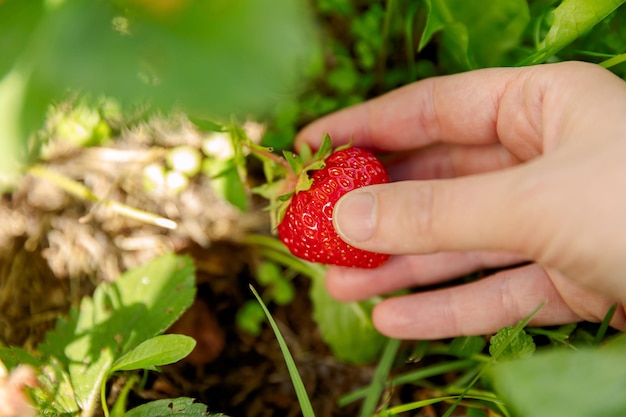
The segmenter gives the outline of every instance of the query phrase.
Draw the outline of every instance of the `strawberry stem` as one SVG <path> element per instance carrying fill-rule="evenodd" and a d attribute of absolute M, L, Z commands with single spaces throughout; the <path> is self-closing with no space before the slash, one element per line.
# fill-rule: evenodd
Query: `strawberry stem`
<path fill-rule="evenodd" d="M 283 158 L 271 152 L 266 148 L 258 146 L 248 143 L 243 143 L 243 146 L 245 146 L 249 149 L 251 153 L 263 159 L 263 158 L 268 159 L 285 168 L 290 172 L 293 172 L 293 170 L 289 163 Z"/>

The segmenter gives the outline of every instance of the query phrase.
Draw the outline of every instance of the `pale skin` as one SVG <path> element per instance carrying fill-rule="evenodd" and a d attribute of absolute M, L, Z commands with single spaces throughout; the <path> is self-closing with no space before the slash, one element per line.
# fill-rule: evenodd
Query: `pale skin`
<path fill-rule="evenodd" d="M 329 267 L 326 287 L 338 300 L 351 301 L 449 281 L 486 268 L 499 271 L 471 283 L 389 297 L 377 305 L 372 316 L 375 326 L 385 335 L 407 339 L 435 339 L 461 335 L 489 334 L 504 326 L 513 326 L 545 302 L 530 325 L 552 325 L 584 320 L 600 322 L 614 303 L 618 305 L 610 324 L 621 331 L 626 329 L 626 82 L 597 66 L 574 62 L 522 68 L 490 69 L 419 81 L 359 105 L 325 116 L 300 131 L 296 145 L 306 142 L 315 148 L 327 132 L 336 146 L 348 142 L 396 157 L 387 163 L 392 183 L 367 187 L 346 194 L 334 208 L 334 226 L 342 238 L 358 248 L 397 255 L 375 270 Z"/>

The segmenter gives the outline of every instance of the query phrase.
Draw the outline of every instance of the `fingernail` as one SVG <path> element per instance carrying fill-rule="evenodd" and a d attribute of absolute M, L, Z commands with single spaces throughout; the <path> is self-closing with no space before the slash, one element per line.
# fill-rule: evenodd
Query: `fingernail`
<path fill-rule="evenodd" d="M 376 200 L 374 195 L 369 192 L 349 193 L 339 200 L 334 210 L 334 223 L 337 233 L 346 240 L 352 242 L 360 242 L 368 240 L 373 236 L 376 226 L 376 219 L 375 210 Z"/>

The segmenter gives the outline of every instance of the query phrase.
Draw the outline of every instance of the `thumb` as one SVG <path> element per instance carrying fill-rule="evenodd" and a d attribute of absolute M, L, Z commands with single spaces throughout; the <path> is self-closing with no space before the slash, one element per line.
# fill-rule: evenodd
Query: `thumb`
<path fill-rule="evenodd" d="M 335 228 L 342 239 L 356 247 L 371 251 L 394 254 L 417 254 L 443 251 L 490 250 L 505 250 L 526 254 L 524 242 L 528 242 L 530 230 L 524 223 L 529 223 L 528 213 L 537 213 L 537 209 L 527 210 L 528 195 L 522 190 L 529 187 L 520 186 L 520 174 L 518 167 L 506 170 L 465 177 L 426 181 L 407 181 L 363 187 L 347 194 L 339 200 L 335 207 L 333 218 Z M 537 201 L 533 200 L 533 207 L 537 207 Z"/>

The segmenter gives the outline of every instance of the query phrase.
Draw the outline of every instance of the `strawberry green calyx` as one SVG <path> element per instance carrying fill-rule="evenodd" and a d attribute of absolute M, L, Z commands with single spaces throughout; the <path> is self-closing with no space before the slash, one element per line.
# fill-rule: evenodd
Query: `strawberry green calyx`
<path fill-rule="evenodd" d="M 267 183 L 252 191 L 271 201 L 266 210 L 270 211 L 270 215 L 272 230 L 276 230 L 277 226 L 283 218 L 284 214 L 290 203 L 293 196 L 298 193 L 310 189 L 313 183 L 310 173 L 316 170 L 323 169 L 325 165 L 325 159 L 333 152 L 331 139 L 329 135 L 325 135 L 321 145 L 317 152 L 313 154 L 309 146 L 304 143 L 299 154 L 289 151 L 283 151 L 283 158 L 271 152 L 271 149 L 256 145 L 251 146 L 251 152 L 261 159 L 264 164 L 264 171 Z"/>

